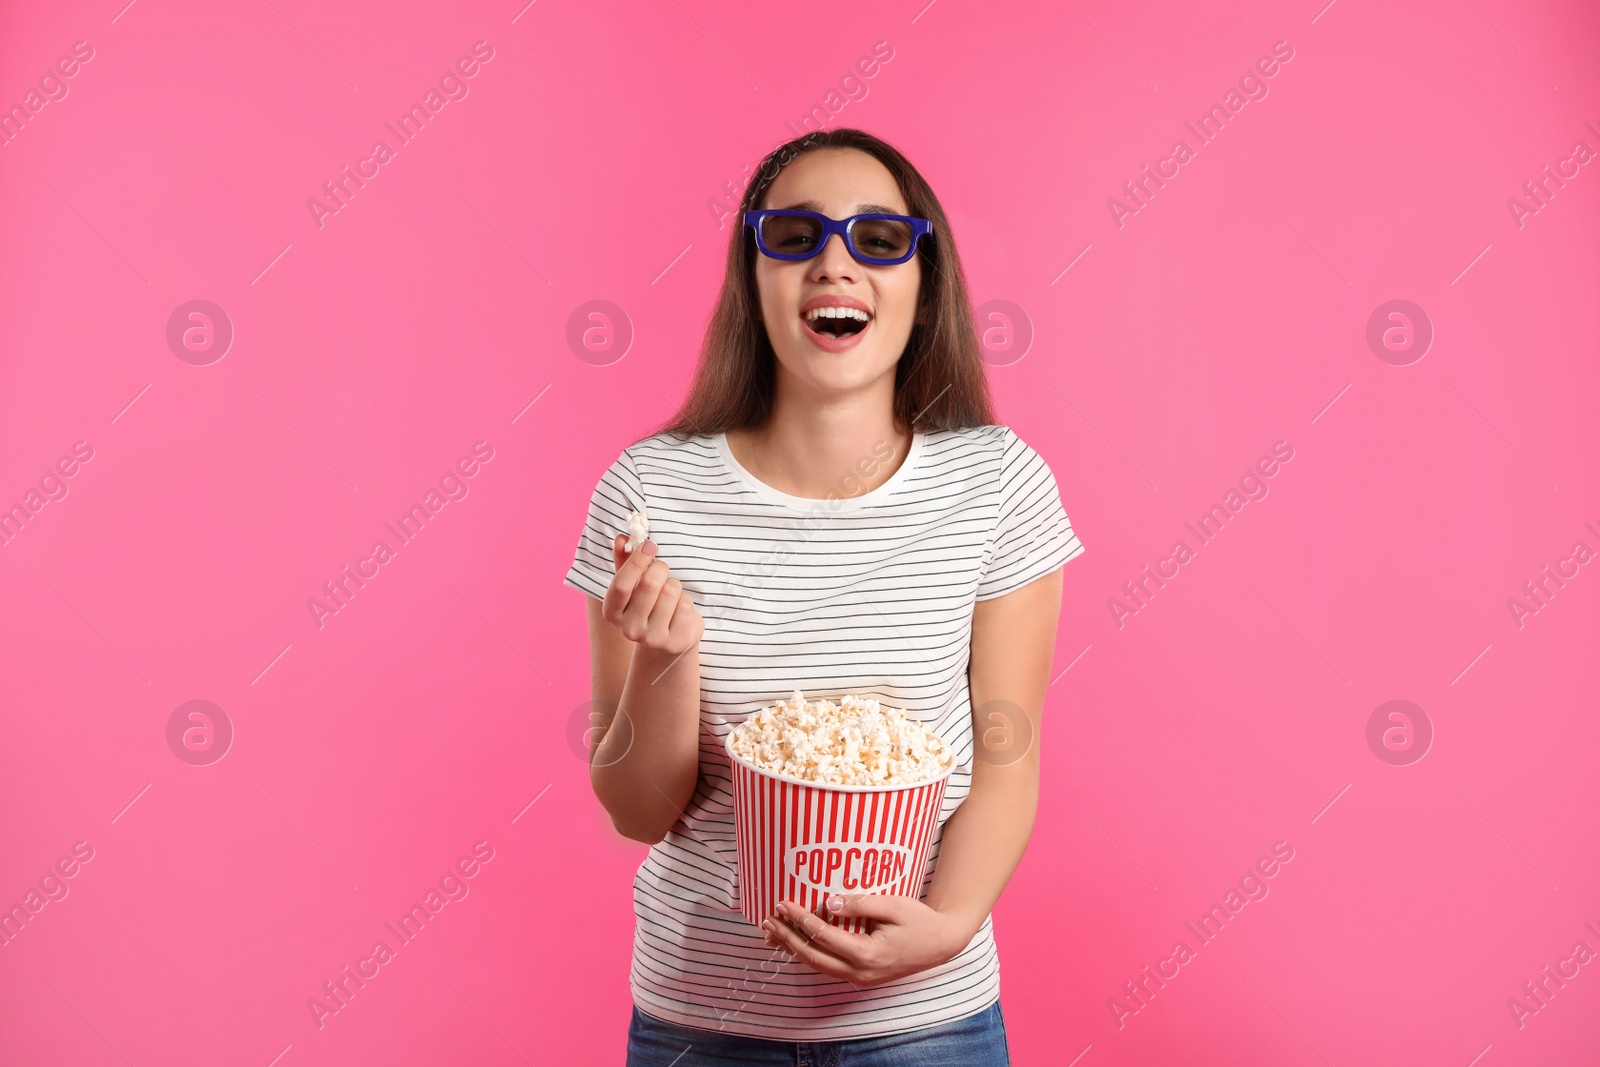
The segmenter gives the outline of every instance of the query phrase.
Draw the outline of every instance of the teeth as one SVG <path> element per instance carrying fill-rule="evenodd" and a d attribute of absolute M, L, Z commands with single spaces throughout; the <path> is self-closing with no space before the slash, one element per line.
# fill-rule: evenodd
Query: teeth
<path fill-rule="evenodd" d="M 819 318 L 851 318 L 863 322 L 869 321 L 870 317 L 868 313 L 855 308 L 843 307 L 819 307 L 804 313 L 804 318 L 808 321 L 813 321 Z"/>

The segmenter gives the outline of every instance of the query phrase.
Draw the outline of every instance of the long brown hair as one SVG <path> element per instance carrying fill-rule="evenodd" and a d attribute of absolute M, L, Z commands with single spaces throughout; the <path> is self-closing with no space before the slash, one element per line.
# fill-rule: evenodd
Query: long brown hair
<path fill-rule="evenodd" d="M 742 197 L 729 242 L 723 286 L 701 346 L 697 368 L 688 395 L 676 415 L 652 434 L 669 433 L 683 437 L 759 428 L 769 416 L 774 397 L 776 357 L 765 328 L 756 315 L 760 305 L 753 269 L 757 252 L 753 232 L 743 224 L 743 211 L 757 209 L 778 173 L 799 156 L 822 148 L 857 149 L 881 161 L 898 183 L 910 215 L 930 220 L 933 238 L 920 240 L 918 254 L 923 269 L 916 319 L 895 372 L 893 416 L 897 426 L 919 432 L 991 424 L 995 421 L 963 273 L 948 220 L 929 184 L 899 151 L 875 136 L 851 127 L 810 133 L 779 146 L 766 157 Z"/>

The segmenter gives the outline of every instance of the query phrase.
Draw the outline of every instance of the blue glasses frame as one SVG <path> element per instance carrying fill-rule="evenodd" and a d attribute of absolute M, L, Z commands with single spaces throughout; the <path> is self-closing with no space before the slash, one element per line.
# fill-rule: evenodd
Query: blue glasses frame
<path fill-rule="evenodd" d="M 832 235 L 839 234 L 853 258 L 866 265 L 883 266 L 905 263 L 915 255 L 922 237 L 933 235 L 930 220 L 910 216 L 877 213 L 857 214 L 839 221 L 818 212 L 796 209 L 747 210 L 743 215 L 745 225 L 754 230 L 758 249 L 764 256 L 783 261 L 804 261 L 815 257 L 825 247 Z M 908 224 L 913 232 L 907 253 L 901 256 L 888 258 L 866 255 L 854 245 L 853 224 L 863 220 L 891 220 Z M 774 251 L 766 245 L 762 232 L 762 225 L 767 218 L 775 216 L 795 216 L 817 220 L 821 226 L 821 233 L 814 249 L 807 253 L 783 253 Z"/>

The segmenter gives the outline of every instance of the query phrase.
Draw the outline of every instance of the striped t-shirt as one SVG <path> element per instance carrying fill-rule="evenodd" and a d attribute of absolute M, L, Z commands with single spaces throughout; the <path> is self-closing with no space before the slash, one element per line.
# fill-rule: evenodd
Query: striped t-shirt
<path fill-rule="evenodd" d="M 989 916 L 965 948 L 944 964 L 864 990 L 777 954 L 741 914 L 727 733 L 749 714 L 800 688 L 808 700 L 851 693 L 876 698 L 931 726 L 955 750 L 958 766 L 948 781 L 920 890 L 925 895 L 936 871 L 944 823 L 970 792 L 974 730 L 967 678 L 974 601 L 1005 595 L 1047 574 L 1084 551 L 1063 509 L 1052 472 L 1041 457 L 1004 425 L 914 433 L 907 457 L 887 481 L 863 495 L 848 473 L 831 499 L 795 498 L 759 481 L 736 461 L 722 433 L 681 439 L 658 433 L 625 449 L 599 480 L 566 584 L 602 600 L 615 573 L 612 544 L 633 509 L 646 512 L 651 538 L 702 616 L 699 781 L 685 814 L 648 853 L 634 880 L 635 935 L 630 980 L 634 1003 L 649 1015 L 688 1026 L 790 1041 L 840 1040 L 891 1034 L 948 1022 L 984 1010 L 999 997 L 998 959 Z M 863 458 L 862 471 L 894 463 L 892 443 Z"/>

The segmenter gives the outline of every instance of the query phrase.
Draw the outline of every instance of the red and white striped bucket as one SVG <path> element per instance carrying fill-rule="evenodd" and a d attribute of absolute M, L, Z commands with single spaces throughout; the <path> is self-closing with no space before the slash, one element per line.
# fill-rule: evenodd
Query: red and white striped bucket
<path fill-rule="evenodd" d="M 845 786 L 814 783 L 757 769 L 733 753 L 731 730 L 725 746 L 731 761 L 741 912 L 754 925 L 773 915 L 779 900 L 793 900 L 837 926 L 852 932 L 867 932 L 867 917 L 835 918 L 827 913 L 824 900 L 829 893 L 919 896 L 924 866 L 952 766 L 936 778 L 906 786 Z"/>

